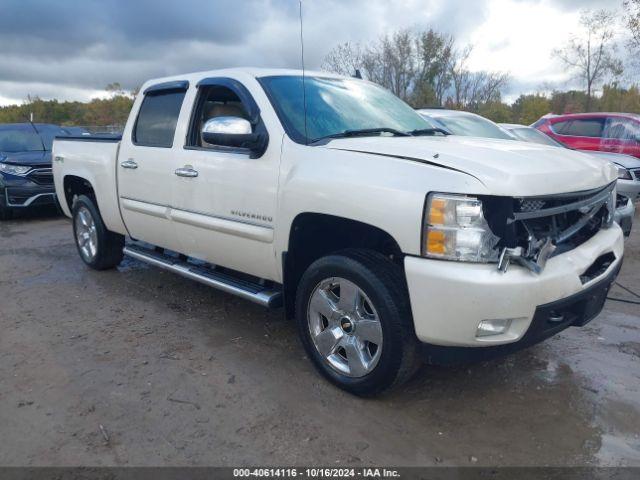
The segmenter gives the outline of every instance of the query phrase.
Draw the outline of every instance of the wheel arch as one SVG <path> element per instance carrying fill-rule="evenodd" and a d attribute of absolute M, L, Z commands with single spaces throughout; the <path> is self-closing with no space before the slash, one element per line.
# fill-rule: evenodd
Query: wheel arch
<path fill-rule="evenodd" d="M 74 198 L 80 195 L 86 195 L 93 199 L 93 200 L 99 208 L 94 188 L 90 181 L 82 177 L 74 175 L 66 175 L 63 179 L 64 199 L 65 205 L 69 211 L 72 211 Z"/>
<path fill-rule="evenodd" d="M 344 217 L 321 213 L 305 212 L 297 215 L 291 225 L 286 251 L 282 255 L 282 271 L 285 313 L 288 318 L 293 318 L 295 307 L 295 296 L 298 283 L 305 270 L 316 260 L 328 254 L 350 248 L 358 248 L 376 251 L 388 257 L 402 268 L 404 255 L 396 239 L 386 231 L 376 226 Z"/>

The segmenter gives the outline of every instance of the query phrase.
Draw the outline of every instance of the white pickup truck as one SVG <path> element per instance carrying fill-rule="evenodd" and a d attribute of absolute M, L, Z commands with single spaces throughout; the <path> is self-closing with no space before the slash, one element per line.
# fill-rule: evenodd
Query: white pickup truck
<path fill-rule="evenodd" d="M 81 259 L 97 270 L 117 267 L 124 254 L 269 307 L 281 307 L 295 320 L 306 352 L 320 372 L 336 385 L 358 395 L 374 395 L 409 378 L 422 360 L 435 363 L 459 362 L 509 352 L 537 342 L 568 327 L 584 325 L 600 312 L 623 259 L 623 233 L 612 220 L 617 172 L 613 166 L 567 150 L 519 142 L 449 136 L 433 128 L 412 109 L 389 92 L 367 81 L 328 74 L 280 70 L 232 69 L 176 76 L 147 82 L 135 102 L 122 137 L 56 138 L 53 149 L 55 188 L 63 209 L 73 220 L 74 235 Z"/>

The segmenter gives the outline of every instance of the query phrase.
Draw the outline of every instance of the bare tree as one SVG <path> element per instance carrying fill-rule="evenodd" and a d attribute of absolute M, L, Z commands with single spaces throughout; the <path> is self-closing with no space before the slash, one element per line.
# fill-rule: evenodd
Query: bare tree
<path fill-rule="evenodd" d="M 389 36 L 384 37 L 364 54 L 364 68 L 370 80 L 379 84 L 390 90 L 396 95 L 404 100 L 408 100 L 415 79 L 416 69 L 416 60 L 413 37 L 409 30 L 400 30 Z"/>
<path fill-rule="evenodd" d="M 456 50 L 453 36 L 443 35 L 431 29 L 417 34 L 407 30 L 401 30 L 381 38 L 368 47 L 362 47 L 358 44 L 344 43 L 333 48 L 325 58 L 322 65 L 324 69 L 351 76 L 358 68 L 366 78 L 385 87 L 404 100 L 416 106 L 424 106 L 428 104 L 443 104 L 445 99 L 461 108 L 493 101 L 500 98 L 500 91 L 504 89 L 509 79 L 508 75 L 498 72 L 471 72 L 467 66 L 467 61 L 471 52 L 471 48 Z"/>
<path fill-rule="evenodd" d="M 494 72 L 482 71 L 476 72 L 469 70 L 467 64 L 472 51 L 472 47 L 468 46 L 463 49 L 453 53 L 450 66 L 451 86 L 451 90 L 450 95 L 447 100 L 448 105 L 454 108 L 459 109 L 478 110 L 479 106 L 491 102 L 498 102 L 501 98 L 501 93 L 507 86 L 510 80 L 510 76 L 506 73 L 502 72 Z"/>
<path fill-rule="evenodd" d="M 615 30 L 615 18 L 613 13 L 605 10 L 591 11 L 587 10 L 582 13 L 580 23 L 583 30 L 579 35 L 572 35 L 570 39 L 564 48 L 555 50 L 553 54 L 563 62 L 569 69 L 573 70 L 586 87 L 587 97 L 586 110 L 590 110 L 594 91 L 608 76 L 620 76 L 623 71 L 622 62 L 616 56 L 616 46 L 614 42 Z"/>
<path fill-rule="evenodd" d="M 625 21 L 631 35 L 631 43 L 635 48 L 640 50 L 640 0 L 625 0 L 623 4 L 625 11 Z"/>
<path fill-rule="evenodd" d="M 325 56 L 321 68 L 325 70 L 337 73 L 343 75 L 354 75 L 357 70 L 362 70 L 363 66 L 364 53 L 360 44 L 353 44 L 349 42 L 345 42 L 336 46 Z"/>
<path fill-rule="evenodd" d="M 457 108 L 463 108 L 468 101 L 472 80 L 472 75 L 466 66 L 473 47 L 467 46 L 463 50 L 454 52 L 454 58 L 450 65 L 450 73 L 452 84 L 452 96 L 447 100 Z"/>
<path fill-rule="evenodd" d="M 368 79 L 385 87 L 401 98 L 408 99 L 415 81 L 416 61 L 413 36 L 409 30 L 400 30 L 389 36 L 384 36 L 377 42 L 365 49 L 358 44 L 344 43 L 333 48 L 326 56 L 322 64 L 323 69 L 345 75 L 353 75 L 357 69 Z"/>
<path fill-rule="evenodd" d="M 105 91 L 106 91 L 114 95 L 125 95 L 125 91 L 124 90 L 119 82 L 112 82 L 114 83 L 110 83 L 105 87 Z"/>

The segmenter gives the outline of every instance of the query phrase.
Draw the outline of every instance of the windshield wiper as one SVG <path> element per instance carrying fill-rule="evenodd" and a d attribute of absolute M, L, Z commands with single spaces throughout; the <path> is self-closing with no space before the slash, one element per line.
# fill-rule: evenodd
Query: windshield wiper
<path fill-rule="evenodd" d="M 435 127 L 433 128 L 419 129 L 408 132 L 413 136 L 434 135 L 437 133 L 447 136 L 451 135 L 452 134 L 448 131 L 442 128 Z"/>
<path fill-rule="evenodd" d="M 366 136 L 378 134 L 383 133 L 389 133 L 395 136 L 410 136 L 409 133 L 404 132 L 391 128 L 383 127 L 378 128 L 374 128 L 353 130 L 346 130 L 342 132 L 324 136 L 310 141 L 309 143 L 315 143 L 327 139 L 344 138 L 362 136 Z"/>

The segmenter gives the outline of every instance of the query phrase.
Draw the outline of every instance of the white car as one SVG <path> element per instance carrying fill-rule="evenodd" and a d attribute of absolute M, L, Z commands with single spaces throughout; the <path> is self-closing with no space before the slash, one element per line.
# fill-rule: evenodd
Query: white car
<path fill-rule="evenodd" d="M 483 138 L 490 138 L 506 140 L 517 140 L 517 138 L 508 131 L 492 121 L 477 114 L 465 111 L 433 108 L 416 110 L 420 115 L 435 126 L 442 128 L 454 135 L 467 136 Z"/>
<path fill-rule="evenodd" d="M 136 99 L 122 137 L 57 138 L 53 147 L 55 187 L 64 212 L 73 218 L 74 237 L 82 261 L 98 271 L 117 266 L 124 254 L 269 307 L 283 306 L 287 316 L 294 317 L 305 350 L 319 372 L 338 386 L 357 395 L 374 395 L 408 379 L 423 359 L 433 362 L 455 362 L 508 352 L 533 344 L 568 327 L 584 325 L 601 311 L 608 289 L 618 273 L 623 258 L 623 235 L 613 220 L 616 168 L 567 150 L 517 142 L 448 136 L 432 127 L 410 107 L 384 89 L 366 81 L 327 74 L 282 70 L 233 69 L 181 75 L 147 82 Z"/>

